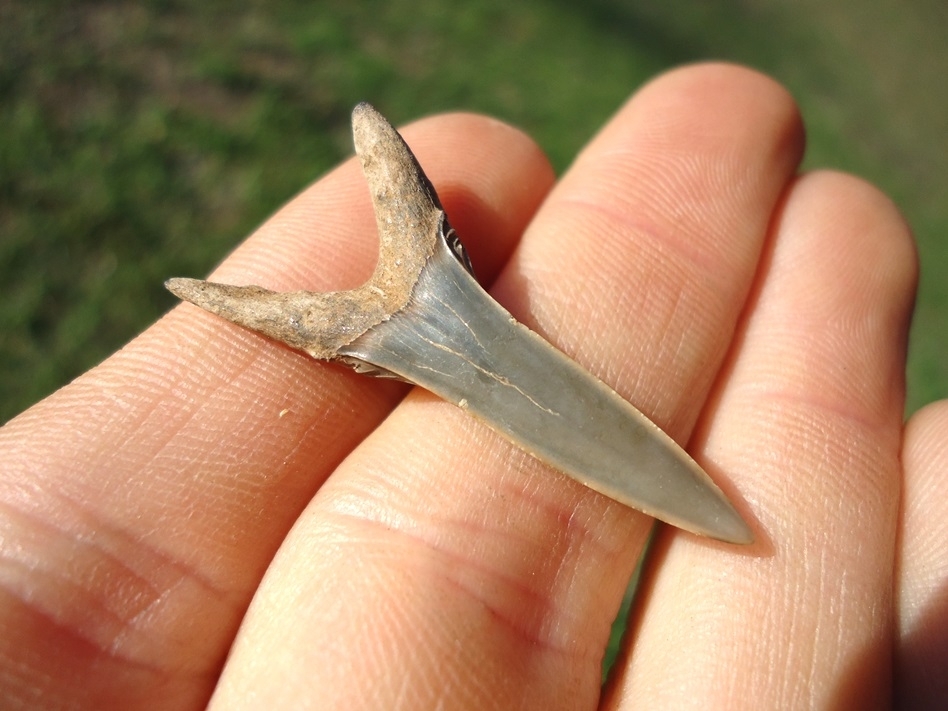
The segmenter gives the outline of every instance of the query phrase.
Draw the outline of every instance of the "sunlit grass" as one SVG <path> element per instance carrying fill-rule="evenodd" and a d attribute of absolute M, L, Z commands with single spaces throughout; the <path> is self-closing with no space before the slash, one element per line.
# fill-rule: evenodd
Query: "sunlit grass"
<path fill-rule="evenodd" d="M 927 85 L 945 66 L 943 11 L 928 3 L 876 5 L 871 13 L 855 3 L 799 3 L 785 8 L 675 0 L 661 4 L 599 0 L 582 4 L 556 1 L 446 3 L 438 0 L 355 3 L 225 2 L 78 3 L 15 3 L 0 10 L 0 267 L 4 295 L 0 310 L 0 422 L 107 356 L 172 305 L 160 284 L 169 274 L 203 274 L 281 203 L 349 153 L 348 111 L 358 100 L 370 99 L 397 123 L 437 110 L 481 110 L 522 126 L 537 138 L 560 169 L 635 87 L 667 66 L 708 56 L 746 61 L 778 76 L 795 92 L 808 119 L 810 143 L 807 165 L 831 165 L 865 174 L 894 195 L 916 224 L 926 271 L 911 359 L 910 408 L 948 393 L 945 315 L 948 287 L 940 275 L 948 266 L 944 116 L 948 115 L 944 91 Z"/>

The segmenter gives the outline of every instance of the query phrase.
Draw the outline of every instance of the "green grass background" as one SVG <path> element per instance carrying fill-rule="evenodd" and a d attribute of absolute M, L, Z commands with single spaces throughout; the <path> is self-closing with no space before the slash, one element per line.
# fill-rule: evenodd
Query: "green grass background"
<path fill-rule="evenodd" d="M 0 2 L 0 423 L 121 347 L 173 304 L 160 285 L 168 275 L 203 275 L 273 210 L 351 151 L 347 116 L 352 105 L 366 98 L 396 123 L 441 110 L 465 109 L 486 112 L 519 125 L 536 137 L 560 170 L 633 89 L 665 68 L 700 59 L 728 59 L 746 63 L 778 77 L 796 94 L 809 125 L 808 167 L 831 166 L 865 175 L 893 195 L 916 228 L 924 273 L 910 352 L 909 410 L 948 394 L 946 307 L 948 303 L 948 206 L 948 91 L 948 23 L 943 0 L 747 2 L 567 0 L 507 0 L 264 1 Z"/>
<path fill-rule="evenodd" d="M 663 69 L 699 59 L 728 59 L 748 64 L 778 77 L 796 95 L 808 124 L 807 167 L 836 167 L 866 176 L 895 197 L 916 230 L 924 271 L 910 351 L 908 411 L 948 394 L 948 200 L 948 11 L 943 0 L 856 0 L 738 1 L 506 0 L 258 1 L 0 2 L 0 423 L 108 356 L 174 304 L 161 283 L 171 275 L 203 275 L 274 209 L 351 152 L 348 111 L 360 100 L 370 100 L 396 124 L 436 111 L 463 109 L 486 112 L 523 127 L 540 142 L 559 171 L 634 89 Z"/>

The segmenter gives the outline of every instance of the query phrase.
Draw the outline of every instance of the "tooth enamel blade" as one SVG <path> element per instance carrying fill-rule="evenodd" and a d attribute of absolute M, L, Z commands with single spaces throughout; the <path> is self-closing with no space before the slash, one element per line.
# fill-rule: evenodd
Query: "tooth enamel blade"
<path fill-rule="evenodd" d="M 603 494 L 675 526 L 699 534 L 734 543 L 751 543 L 751 531 L 718 487 L 692 458 L 656 425 L 614 391 L 511 316 L 481 288 L 442 241 L 418 280 L 409 305 L 338 352 L 345 358 L 373 366 L 417 384 L 469 411 L 535 457 Z"/>

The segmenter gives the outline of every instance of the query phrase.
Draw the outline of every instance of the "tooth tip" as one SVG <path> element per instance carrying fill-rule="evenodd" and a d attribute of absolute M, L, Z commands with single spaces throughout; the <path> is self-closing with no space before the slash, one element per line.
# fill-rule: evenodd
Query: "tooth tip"
<path fill-rule="evenodd" d="M 724 519 L 716 522 L 716 529 L 707 534 L 721 541 L 738 545 L 749 545 L 753 543 L 755 538 L 751 529 L 735 510 L 730 511 L 731 515 Z"/>
<path fill-rule="evenodd" d="M 728 542 L 739 545 L 749 545 L 754 543 L 755 539 L 754 534 L 748 526 L 742 522 L 741 527 L 735 531 L 731 531 L 725 540 Z"/>

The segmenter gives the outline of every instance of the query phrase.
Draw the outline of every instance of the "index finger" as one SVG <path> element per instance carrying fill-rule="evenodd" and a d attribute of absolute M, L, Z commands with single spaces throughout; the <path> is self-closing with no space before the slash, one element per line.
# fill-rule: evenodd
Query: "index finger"
<path fill-rule="evenodd" d="M 366 379 L 339 367 L 323 365 L 184 304 L 173 311 L 113 358 L 0 429 L 0 533 L 4 557 L 0 606 L 0 678 L 15 678 L 3 692 L 49 705 L 132 707 L 154 699 L 154 687 L 182 706 L 206 701 L 243 612 L 272 554 L 308 500 L 347 453 L 381 421 L 406 390 L 397 384 Z M 475 266 L 489 280 L 503 262 L 551 183 L 552 171 L 534 144 L 523 135 L 490 119 L 457 115 L 421 122 L 404 132 L 438 184 L 445 204 L 467 236 Z M 363 177 L 352 161 L 309 188 L 271 219 L 216 271 L 216 279 L 274 288 L 338 289 L 354 285 L 370 273 L 377 250 L 375 223 Z"/>

